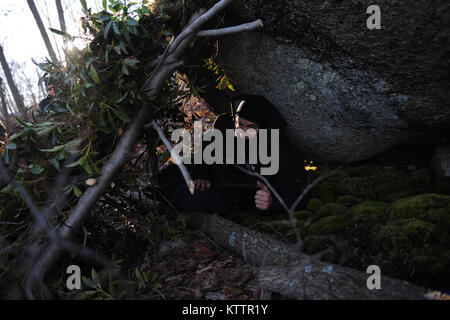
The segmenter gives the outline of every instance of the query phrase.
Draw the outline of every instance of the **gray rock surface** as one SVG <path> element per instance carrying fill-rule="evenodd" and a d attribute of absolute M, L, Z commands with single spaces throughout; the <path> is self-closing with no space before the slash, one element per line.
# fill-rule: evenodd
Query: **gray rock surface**
<path fill-rule="evenodd" d="M 364 160 L 403 143 L 411 144 L 418 143 L 437 144 L 450 143 L 450 39 L 450 2 L 446 0 L 382 0 L 375 2 L 381 8 L 381 30 L 368 30 L 366 22 L 368 18 L 367 9 L 374 2 L 367 0 L 235 0 L 220 17 L 204 28 L 214 28 L 224 21 L 229 26 L 261 18 L 265 28 L 255 31 L 232 35 L 211 40 L 215 46 L 212 54 L 231 80 L 237 91 L 264 95 L 279 109 L 288 122 L 288 131 L 296 146 L 308 156 L 322 161 L 345 162 Z M 230 93 L 215 90 L 215 76 L 208 80 L 212 83 L 202 95 L 217 111 L 228 112 Z M 182 4 L 186 5 L 187 17 L 198 7 L 211 7 L 217 0 L 164 0 L 172 9 L 177 8 L 181 21 Z M 198 64 L 198 58 L 190 64 Z"/>
<path fill-rule="evenodd" d="M 380 1 L 376 3 L 381 7 L 382 30 L 368 30 L 366 25 L 368 1 L 351 0 L 335 1 L 289 0 L 273 1 L 249 0 L 233 2 L 233 6 L 228 15 L 231 24 L 261 18 L 265 26 L 261 31 L 238 34 L 219 39 L 218 59 L 231 79 L 237 90 L 264 95 L 277 106 L 288 122 L 288 130 L 296 145 L 308 155 L 324 161 L 341 162 L 363 160 L 404 142 L 413 143 L 417 137 L 429 136 L 428 141 L 433 141 L 434 137 L 442 137 L 434 131 L 450 129 L 450 13 L 450 4 L 446 1 Z"/>
<path fill-rule="evenodd" d="M 346 162 L 365 159 L 410 138 L 412 134 L 408 129 L 408 123 L 399 117 L 392 105 L 390 96 L 385 93 L 389 88 L 386 82 L 362 70 L 354 69 L 346 69 L 338 72 L 329 64 L 315 61 L 301 49 L 290 45 L 278 44 L 268 36 L 261 33 L 247 33 L 232 36 L 221 40 L 220 60 L 238 91 L 265 95 L 279 110 L 288 123 L 288 130 L 294 143 L 307 155 L 332 162 Z"/>

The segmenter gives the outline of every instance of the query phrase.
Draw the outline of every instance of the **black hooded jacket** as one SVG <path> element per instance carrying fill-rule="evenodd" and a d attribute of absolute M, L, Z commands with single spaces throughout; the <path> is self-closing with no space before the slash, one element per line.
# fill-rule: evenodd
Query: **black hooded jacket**
<path fill-rule="evenodd" d="M 277 174 L 264 176 L 271 185 L 289 208 L 290 208 L 307 185 L 307 177 L 303 160 L 298 152 L 293 146 L 290 140 L 284 133 L 285 123 L 278 111 L 266 100 L 260 96 L 242 95 L 232 101 L 233 111 L 247 120 L 257 123 L 261 128 L 274 129 L 280 129 L 279 152 L 279 168 Z M 254 208 L 254 196 L 257 190 L 256 182 L 261 179 L 244 171 L 255 171 L 260 174 L 262 165 L 259 163 L 253 166 L 248 164 L 238 165 L 225 164 L 197 165 L 192 167 L 192 175 L 194 179 L 209 180 L 222 196 L 235 205 Z M 220 115 L 215 121 L 214 128 L 220 130 L 224 133 L 225 129 L 234 129 L 234 117 L 232 113 Z M 272 205 L 268 210 L 281 213 L 286 211 L 276 196 L 272 191 Z M 245 104 L 238 110 L 238 106 L 244 98 L 251 108 L 245 109 Z M 297 210 L 305 206 L 306 198 L 294 209 Z M 257 107 L 265 104 L 263 112 Z M 268 137 L 270 142 L 270 133 Z"/>

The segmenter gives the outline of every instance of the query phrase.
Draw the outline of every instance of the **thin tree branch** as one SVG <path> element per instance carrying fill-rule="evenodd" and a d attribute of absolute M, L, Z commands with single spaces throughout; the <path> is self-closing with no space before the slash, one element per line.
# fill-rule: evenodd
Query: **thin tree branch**
<path fill-rule="evenodd" d="M 165 136 L 158 124 L 153 120 L 151 124 L 158 134 L 159 135 L 161 139 L 168 149 L 171 155 L 174 159 L 174 164 L 175 162 L 182 173 L 182 174 L 190 192 L 192 195 L 194 194 L 195 186 L 191 177 L 189 173 L 179 157 L 176 153 L 172 153 L 173 149 L 172 145 L 171 144 Z"/>
<path fill-rule="evenodd" d="M 322 175 L 317 178 L 311 183 L 306 187 L 293 204 L 290 209 L 290 211 L 294 212 L 293 211 L 295 208 L 301 201 L 308 192 L 318 183 L 322 180 L 332 175 L 341 170 L 345 167 L 345 164 L 338 167 L 326 174 Z"/>
<path fill-rule="evenodd" d="M 338 171 L 342 169 L 345 165 L 340 166 L 328 173 L 320 176 L 307 186 L 293 203 L 290 208 L 287 205 L 280 195 L 265 177 L 255 171 L 247 170 L 237 165 L 235 167 L 244 172 L 250 175 L 255 176 L 262 180 L 272 193 L 277 199 L 288 214 L 289 218 L 289 222 L 295 233 L 297 241 L 297 245 L 301 248 L 304 242 L 301 240 L 300 233 L 296 226 L 296 220 L 293 214 L 294 210 L 304 197 L 312 188 L 314 186 L 322 180 L 327 177 L 334 174 Z"/>
<path fill-rule="evenodd" d="M 198 32 L 197 35 L 199 37 L 215 36 L 219 36 L 237 33 L 245 31 L 249 31 L 257 29 L 261 27 L 263 27 L 263 23 L 261 19 L 259 19 L 252 22 L 239 25 L 236 26 L 217 29 L 209 30 L 203 30 Z"/>
<path fill-rule="evenodd" d="M 206 12 L 204 13 L 186 28 L 175 40 L 171 49 L 168 54 L 174 53 L 178 46 L 182 44 L 184 40 L 194 34 L 199 28 L 220 11 L 234 0 L 221 0 Z"/>

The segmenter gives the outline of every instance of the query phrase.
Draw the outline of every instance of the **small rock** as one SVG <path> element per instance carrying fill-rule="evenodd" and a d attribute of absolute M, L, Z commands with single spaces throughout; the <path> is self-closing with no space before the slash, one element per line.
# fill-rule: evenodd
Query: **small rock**
<path fill-rule="evenodd" d="M 87 185 L 90 186 L 94 186 L 96 183 L 96 179 L 92 178 L 88 179 L 85 181 L 86 186 Z"/>
<path fill-rule="evenodd" d="M 170 241 L 166 241 L 162 242 L 159 246 L 159 253 L 164 253 L 170 251 L 170 250 L 183 247 L 185 244 L 185 242 L 181 239 L 178 240 L 174 242 Z"/>

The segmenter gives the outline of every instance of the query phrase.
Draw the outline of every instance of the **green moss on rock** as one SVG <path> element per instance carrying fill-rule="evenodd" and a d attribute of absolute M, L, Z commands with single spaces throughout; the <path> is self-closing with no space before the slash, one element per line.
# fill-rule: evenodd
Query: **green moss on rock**
<path fill-rule="evenodd" d="M 361 202 L 362 202 L 362 199 L 349 194 L 347 195 L 338 196 L 336 202 L 337 203 L 347 206 L 352 206 Z"/>
<path fill-rule="evenodd" d="M 334 215 L 339 215 L 344 213 L 348 208 L 344 205 L 336 203 L 334 203 L 330 202 L 332 203 L 327 203 L 320 208 L 319 213 L 321 217 L 329 216 Z"/>
<path fill-rule="evenodd" d="M 358 204 L 349 209 L 348 212 L 351 214 L 378 214 L 383 213 L 385 212 L 388 205 L 387 203 L 378 201 L 372 201 L 368 200 L 370 201 L 365 201 Z"/>
<path fill-rule="evenodd" d="M 450 273 L 449 269 L 450 259 L 449 239 L 448 234 L 444 234 L 446 229 L 433 223 L 416 219 L 402 219 L 393 222 L 381 228 L 376 235 L 374 240 L 378 242 L 384 270 L 389 273 L 404 279 L 418 278 L 423 283 L 427 283 L 427 281 L 436 281 L 443 277 L 448 277 Z"/>
<path fill-rule="evenodd" d="M 428 194 L 422 194 L 401 199 L 394 202 L 388 209 L 389 214 L 391 219 L 417 218 L 437 223 L 442 223 L 450 226 L 450 196 L 430 193 Z"/>
<path fill-rule="evenodd" d="M 335 232 L 340 228 L 341 228 L 345 221 L 346 220 L 344 216 L 328 216 L 330 217 L 325 217 L 320 219 L 312 224 L 306 231 L 307 236 L 308 235 L 323 235 L 330 234 Z"/>
<path fill-rule="evenodd" d="M 306 209 L 309 211 L 314 212 L 318 212 L 320 208 L 321 208 L 323 204 L 321 200 L 316 198 L 311 198 L 308 203 Z"/>
<path fill-rule="evenodd" d="M 309 237 L 304 241 L 303 248 L 303 252 L 307 254 L 314 254 L 323 251 L 328 248 L 328 241 L 325 239 L 318 237 Z"/>
<path fill-rule="evenodd" d="M 300 210 L 293 213 L 294 218 L 295 218 L 300 221 L 305 221 L 309 219 L 314 217 L 315 216 L 312 212 L 304 210 Z"/>
<path fill-rule="evenodd" d="M 330 176 L 322 181 L 312 188 L 311 192 L 311 196 L 319 199 L 325 203 L 328 202 L 336 202 L 337 196 L 342 195 L 347 193 L 342 193 L 339 187 L 341 181 L 347 177 L 346 172 L 339 172 Z"/>
<path fill-rule="evenodd" d="M 351 168 L 338 174 L 330 176 L 322 181 L 311 190 L 313 197 L 317 198 L 325 202 L 344 202 L 349 200 L 353 201 L 359 198 L 363 200 L 375 200 L 389 202 L 402 198 L 425 192 L 431 189 L 432 183 L 432 179 L 429 173 L 425 172 L 404 172 L 391 167 L 386 167 L 374 165 L 365 165 L 359 167 Z M 349 195 L 355 198 L 352 199 L 343 197 Z"/>

